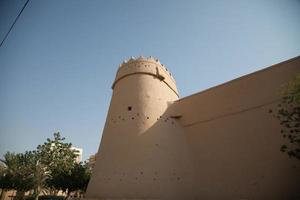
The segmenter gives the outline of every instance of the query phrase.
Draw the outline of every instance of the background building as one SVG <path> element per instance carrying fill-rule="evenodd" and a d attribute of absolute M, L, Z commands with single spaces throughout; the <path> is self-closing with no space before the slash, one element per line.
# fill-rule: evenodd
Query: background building
<path fill-rule="evenodd" d="M 77 151 L 76 154 L 77 154 L 76 161 L 78 163 L 82 162 L 83 149 L 81 148 L 75 147 L 71 147 L 72 150 L 76 150 Z"/>

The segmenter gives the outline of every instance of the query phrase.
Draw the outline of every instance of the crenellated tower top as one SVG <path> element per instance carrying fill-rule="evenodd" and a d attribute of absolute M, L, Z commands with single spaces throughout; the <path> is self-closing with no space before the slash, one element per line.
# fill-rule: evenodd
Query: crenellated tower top
<path fill-rule="evenodd" d="M 122 64 L 121 63 L 117 72 L 116 77 L 112 86 L 112 89 L 114 89 L 115 85 L 122 79 L 128 76 L 133 75 L 143 74 L 146 75 L 150 75 L 158 79 L 167 85 L 172 91 L 176 93 L 177 96 L 179 96 L 177 89 L 175 80 L 172 76 L 171 72 L 162 64 L 161 64 L 159 60 L 151 56 L 146 58 L 146 57 L 141 56 L 137 58 L 133 57 L 132 57 L 128 60 L 124 60 Z"/>

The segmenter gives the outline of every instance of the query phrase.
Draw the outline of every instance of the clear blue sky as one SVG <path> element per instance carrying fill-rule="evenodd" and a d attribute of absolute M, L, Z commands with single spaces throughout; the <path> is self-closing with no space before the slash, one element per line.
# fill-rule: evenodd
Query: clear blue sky
<path fill-rule="evenodd" d="M 96 152 L 98 148 L 112 92 L 111 87 L 118 65 L 125 59 L 131 56 L 143 55 L 156 57 L 170 69 L 175 78 L 182 97 L 186 96 L 293 57 L 300 55 L 300 0 L 257 0 L 195 1 L 129 0 L 94 1 L 74 0 L 31 0 L 4 44 L 0 49 L 0 153 L 1 157 L 6 151 L 21 152 L 35 148 L 54 132 L 59 131 L 76 146 L 84 149 L 84 159 Z M 0 0 L 0 38 L 2 39 L 25 2 L 24 0 Z"/>

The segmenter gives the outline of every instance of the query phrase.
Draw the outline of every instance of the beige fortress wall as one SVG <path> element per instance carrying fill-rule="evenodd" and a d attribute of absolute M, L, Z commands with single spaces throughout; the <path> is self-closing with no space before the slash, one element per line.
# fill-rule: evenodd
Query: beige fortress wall
<path fill-rule="evenodd" d="M 159 61 L 152 58 L 147 59 L 143 58 L 131 59 L 127 62 L 122 64 L 119 69 L 113 87 L 113 93 L 110 106 L 105 125 L 101 142 L 93 171 L 91 180 L 88 186 L 86 197 L 90 199 L 177 199 L 190 199 L 193 194 L 193 178 L 194 176 L 190 156 L 182 127 L 175 120 L 168 117 L 165 112 L 170 104 L 174 101 L 178 99 L 178 94 L 174 80 L 164 66 L 159 63 Z"/>
<path fill-rule="evenodd" d="M 300 56 L 276 65 L 207 90 L 184 98 L 177 101 L 171 107 L 174 116 L 182 116 L 179 120 L 185 131 L 185 136 L 189 143 L 192 153 L 196 170 L 195 187 L 198 199 L 300 199 L 300 161 L 290 158 L 279 150 L 281 145 L 288 141 L 282 139 L 279 122 L 273 115 L 279 102 L 281 86 L 300 72 Z M 268 112 L 272 109 L 273 113 Z"/>

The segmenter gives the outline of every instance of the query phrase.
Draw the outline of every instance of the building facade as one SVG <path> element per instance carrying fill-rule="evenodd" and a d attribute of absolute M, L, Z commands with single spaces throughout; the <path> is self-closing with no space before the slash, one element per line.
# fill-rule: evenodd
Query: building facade
<path fill-rule="evenodd" d="M 179 99 L 175 81 L 171 74 L 157 59 L 141 57 L 137 59 L 133 58 L 120 65 L 113 86 L 113 93 L 104 129 L 91 180 L 88 187 L 86 197 L 92 199 L 300 199 L 300 162 L 289 158 L 278 150 L 284 141 L 280 134 L 280 122 L 268 111 L 276 109 L 280 98 L 280 88 L 300 72 L 300 57 L 292 59 L 187 97 Z"/>
<path fill-rule="evenodd" d="M 76 147 L 72 147 L 69 149 L 77 151 L 76 152 L 76 157 L 77 155 L 76 159 L 77 164 L 78 163 L 82 162 L 83 150 L 84 149 Z"/>

